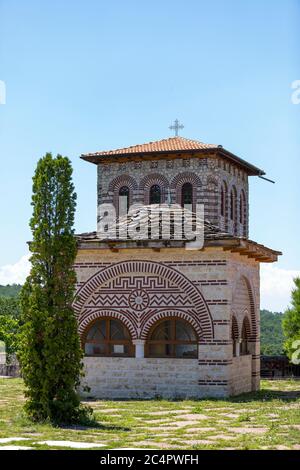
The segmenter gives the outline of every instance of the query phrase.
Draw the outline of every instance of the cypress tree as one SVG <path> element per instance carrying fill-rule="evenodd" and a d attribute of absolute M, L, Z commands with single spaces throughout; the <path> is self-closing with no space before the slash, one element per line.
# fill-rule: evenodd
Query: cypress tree
<path fill-rule="evenodd" d="M 72 179 L 72 168 L 69 159 L 60 155 L 55 158 L 48 152 L 38 163 L 33 179 L 33 189 L 32 200 L 33 212 L 30 224 L 33 239 L 30 243 L 31 259 L 31 271 L 23 287 L 20 295 L 23 326 L 21 334 L 19 357 L 25 385 L 26 402 L 25 409 L 30 418 L 36 421 L 50 420 L 55 423 L 69 423 L 78 422 L 89 417 L 91 410 L 80 405 L 80 400 L 76 390 L 82 375 L 82 353 L 77 327 L 77 322 L 72 307 L 72 300 L 74 296 L 76 279 L 73 265 L 76 254 L 76 242 L 73 228 L 76 203 L 76 196 Z"/>

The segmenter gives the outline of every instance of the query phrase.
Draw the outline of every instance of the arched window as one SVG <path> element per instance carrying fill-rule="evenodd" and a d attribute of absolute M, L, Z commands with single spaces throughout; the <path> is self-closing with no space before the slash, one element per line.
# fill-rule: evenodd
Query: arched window
<path fill-rule="evenodd" d="M 250 328 L 250 324 L 248 318 L 245 318 L 243 322 L 241 336 L 241 342 L 240 353 L 241 355 L 245 355 L 249 354 L 248 347 L 249 334 Z"/>
<path fill-rule="evenodd" d="M 182 207 L 184 207 L 192 211 L 193 209 L 193 187 L 191 183 L 187 182 L 183 184 L 181 191 L 181 195 Z"/>
<path fill-rule="evenodd" d="M 129 207 L 129 188 L 126 186 L 122 186 L 119 190 L 119 216 L 125 215 L 128 213 Z"/>
<path fill-rule="evenodd" d="M 223 216 L 224 218 L 225 212 L 225 198 L 224 189 L 222 186 L 221 191 L 221 216 Z"/>
<path fill-rule="evenodd" d="M 235 216 L 235 196 L 233 188 L 231 191 L 230 198 L 230 216 L 231 220 L 234 220 Z"/>
<path fill-rule="evenodd" d="M 232 326 L 231 333 L 233 352 L 233 354 L 234 358 L 237 354 L 238 338 L 239 335 L 238 332 L 238 324 L 235 316 L 233 316 L 232 319 Z"/>
<path fill-rule="evenodd" d="M 226 231 L 228 228 L 228 191 L 227 186 L 225 181 L 224 180 L 221 186 L 220 197 L 220 216 L 224 218 L 223 221 L 223 227 Z"/>
<path fill-rule="evenodd" d="M 102 319 L 96 320 L 88 330 L 85 337 L 84 351 L 87 356 L 133 356 L 133 347 L 129 333 L 126 327 L 119 320 L 106 318 Z"/>
<path fill-rule="evenodd" d="M 192 326 L 185 321 L 174 318 L 164 320 L 155 325 L 150 334 L 147 343 L 147 357 L 163 357 L 186 358 L 198 358 L 198 345 L 197 336 Z"/>
<path fill-rule="evenodd" d="M 240 196 L 240 215 L 239 220 L 240 218 L 240 224 L 244 225 L 243 226 L 243 235 L 246 236 L 246 222 L 247 224 L 246 215 L 246 200 L 245 193 L 242 189 Z"/>
<path fill-rule="evenodd" d="M 244 197 L 244 193 L 245 192 L 241 191 L 240 198 L 240 215 L 239 220 L 240 218 L 240 223 L 243 224 L 244 218 L 244 204 L 245 200 Z"/>
<path fill-rule="evenodd" d="M 237 224 L 237 192 L 235 187 L 234 186 L 231 190 L 230 195 L 230 218 L 231 220 L 234 224 L 233 228 L 235 233 L 237 228 L 236 226 Z"/>
<path fill-rule="evenodd" d="M 160 204 L 161 202 L 161 189 L 159 185 L 155 184 L 151 186 L 149 194 L 149 204 Z"/>

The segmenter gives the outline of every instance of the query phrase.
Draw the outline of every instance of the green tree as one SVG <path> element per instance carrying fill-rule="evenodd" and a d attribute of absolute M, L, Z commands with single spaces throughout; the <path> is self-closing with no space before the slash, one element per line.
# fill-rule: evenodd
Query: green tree
<path fill-rule="evenodd" d="M 6 362 L 10 363 L 13 356 L 17 353 L 18 345 L 18 336 L 20 325 L 20 314 L 19 297 L 4 297 L 0 296 L 0 341 L 3 341 L 5 344 L 6 356 Z"/>
<path fill-rule="evenodd" d="M 289 358 L 291 359 L 294 349 L 292 345 L 295 340 L 300 340 L 300 277 L 294 279 L 295 288 L 292 290 L 291 307 L 285 312 L 283 320 L 283 329 L 286 340 L 284 344 L 285 349 Z"/>
<path fill-rule="evenodd" d="M 80 400 L 76 390 L 82 375 L 82 352 L 77 327 L 77 322 L 71 305 L 75 290 L 75 275 L 73 265 L 76 254 L 76 244 L 73 227 L 76 203 L 76 196 L 72 179 L 72 168 L 69 159 L 60 155 L 55 158 L 48 152 L 38 163 L 33 180 L 33 192 L 32 199 L 33 213 L 30 223 L 33 238 L 30 244 L 31 258 L 31 271 L 21 292 L 22 328 L 20 344 L 19 358 L 26 389 L 26 401 L 25 410 L 32 419 L 38 421 L 49 420 L 55 423 L 67 423 L 78 422 L 89 417 L 91 410 L 80 405 Z"/>
<path fill-rule="evenodd" d="M 0 296 L 0 317 L 3 316 L 7 316 L 11 317 L 15 319 L 19 319 L 20 315 L 20 312 L 19 297 L 4 297 Z"/>
<path fill-rule="evenodd" d="M 282 327 L 282 322 L 283 314 L 276 312 L 271 312 L 267 310 L 261 310 L 260 313 L 261 343 L 261 355 L 283 355 L 283 349 L 284 337 Z"/>
<path fill-rule="evenodd" d="M 7 286 L 0 285 L 0 296 L 9 297 L 14 297 L 18 296 L 22 286 L 18 284 L 14 284 L 10 285 L 5 285 Z"/>
<path fill-rule="evenodd" d="M 19 321 L 10 316 L 0 315 L 0 341 L 3 341 L 5 345 L 6 358 L 6 362 L 9 364 L 11 361 L 13 355 L 17 352 L 18 346 L 18 341 L 17 341 L 19 329 Z"/>

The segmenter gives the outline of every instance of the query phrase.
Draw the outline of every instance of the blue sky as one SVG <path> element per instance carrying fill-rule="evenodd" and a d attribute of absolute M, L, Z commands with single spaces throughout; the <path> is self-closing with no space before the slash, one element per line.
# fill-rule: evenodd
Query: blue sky
<path fill-rule="evenodd" d="M 0 0 L 0 79 L 6 83 L 6 105 L 0 105 L 0 154 L 1 158 L 0 189 L 1 230 L 0 235 L 0 267 L 15 266 L 27 251 L 26 240 L 31 239 L 27 223 L 30 216 L 31 179 L 37 160 L 47 151 L 68 155 L 72 160 L 78 200 L 76 231 L 87 231 L 95 228 L 96 198 L 96 167 L 77 158 L 83 152 L 126 146 L 171 136 L 168 125 L 177 117 L 185 124 L 182 136 L 219 144 L 265 170 L 275 185 L 251 177 L 250 185 L 250 235 L 252 239 L 285 252 L 275 270 L 267 275 L 277 279 L 300 270 L 300 251 L 298 246 L 300 229 L 299 205 L 300 105 L 291 104 L 292 82 L 300 78 L 299 30 L 300 0 L 213 0 L 107 1 L 69 1 Z"/>

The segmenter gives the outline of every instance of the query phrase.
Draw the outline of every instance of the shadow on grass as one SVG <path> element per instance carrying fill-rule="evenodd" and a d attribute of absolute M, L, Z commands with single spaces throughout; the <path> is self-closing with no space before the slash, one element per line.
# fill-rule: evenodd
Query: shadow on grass
<path fill-rule="evenodd" d="M 294 402 L 300 399 L 300 391 L 278 391 L 270 389 L 264 389 L 259 391 L 255 392 L 244 393 L 236 396 L 221 398 L 206 398 L 195 400 L 199 402 L 204 401 L 212 401 L 218 403 L 218 402 L 237 403 L 262 402 L 271 402 L 275 400 L 281 400 L 287 403 Z"/>
<path fill-rule="evenodd" d="M 91 421 L 91 423 L 86 425 L 63 425 L 57 426 L 58 428 L 68 430 L 82 431 L 91 430 L 112 431 L 120 431 L 127 432 L 131 431 L 131 428 L 125 427 L 124 426 L 110 425 L 100 423 L 97 421 Z"/>
<path fill-rule="evenodd" d="M 33 427 L 36 425 L 48 425 L 57 430 L 61 429 L 65 430 L 82 431 L 92 430 L 111 431 L 116 431 L 127 432 L 131 431 L 131 428 L 125 426 L 121 426 L 114 424 L 105 424 L 101 422 L 101 416 L 99 420 L 93 415 L 72 423 L 60 423 L 52 421 L 48 419 L 40 422 L 30 419 L 23 410 L 15 419 L 15 424 L 23 427 Z"/>
<path fill-rule="evenodd" d="M 128 427 L 111 424 L 104 424 L 101 420 L 101 416 L 97 419 L 92 408 L 88 406 L 84 406 L 83 408 L 86 412 L 78 421 L 71 424 L 65 423 L 59 423 L 58 426 L 63 429 L 84 431 L 87 430 L 92 430 L 113 431 L 120 431 L 127 432 L 132 430 Z"/>
<path fill-rule="evenodd" d="M 172 403 L 183 403 L 187 401 L 200 402 L 212 401 L 217 403 L 220 402 L 237 403 L 261 401 L 265 402 L 275 400 L 282 400 L 288 402 L 296 401 L 300 399 L 300 391 L 296 391 L 264 389 L 259 391 L 246 393 L 231 397 L 220 397 L 218 398 L 214 397 L 192 398 L 164 398 L 159 396 L 151 398 L 138 398 L 126 399 L 122 398 L 109 400 L 113 402 L 151 402 L 162 401 Z M 104 399 L 99 400 L 93 397 L 83 399 L 86 404 L 101 401 L 107 401 Z"/>
<path fill-rule="evenodd" d="M 239 395 L 234 397 L 231 397 L 225 400 L 234 403 L 246 402 L 261 401 L 284 400 L 282 401 L 291 402 L 296 401 L 300 399 L 300 391 L 289 391 L 287 390 L 283 391 L 268 389 L 264 389 L 257 392 L 253 392 Z"/>

